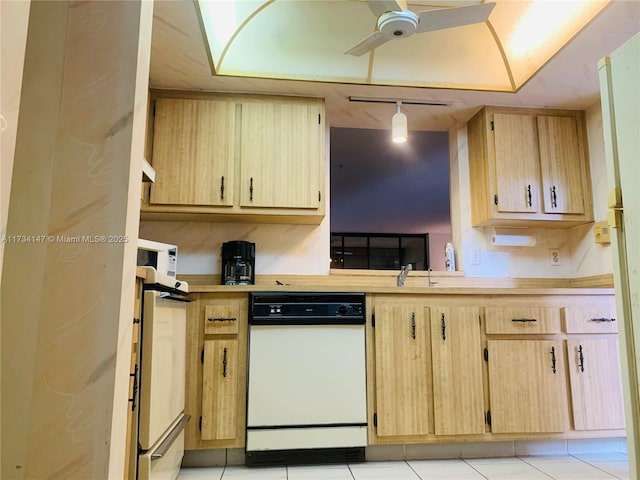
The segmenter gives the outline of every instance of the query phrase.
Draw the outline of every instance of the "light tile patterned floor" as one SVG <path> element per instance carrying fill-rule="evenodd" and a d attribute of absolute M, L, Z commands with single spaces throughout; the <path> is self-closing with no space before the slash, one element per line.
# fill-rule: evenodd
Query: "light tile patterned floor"
<path fill-rule="evenodd" d="M 200 468 L 186 468 L 181 470 L 177 480 L 629 480 L 627 455 L 620 453 L 604 453 L 598 454 L 543 456 L 532 456 L 496 458 L 439 460 L 420 460 L 358 463 L 345 465 L 289 466 L 262 468 L 239 466 Z"/>

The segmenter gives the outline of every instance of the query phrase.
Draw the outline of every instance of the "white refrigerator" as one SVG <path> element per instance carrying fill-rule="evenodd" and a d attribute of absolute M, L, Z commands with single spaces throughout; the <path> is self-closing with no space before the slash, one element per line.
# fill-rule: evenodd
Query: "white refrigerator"
<path fill-rule="evenodd" d="M 598 63 L 600 80 L 605 152 L 609 190 L 608 205 L 609 209 L 608 216 L 609 224 L 612 228 L 611 236 L 614 279 L 618 316 L 621 320 L 620 325 L 621 368 L 623 379 L 629 460 L 629 478 L 639 478 L 638 461 L 640 457 L 640 153 L 640 33 Z"/>

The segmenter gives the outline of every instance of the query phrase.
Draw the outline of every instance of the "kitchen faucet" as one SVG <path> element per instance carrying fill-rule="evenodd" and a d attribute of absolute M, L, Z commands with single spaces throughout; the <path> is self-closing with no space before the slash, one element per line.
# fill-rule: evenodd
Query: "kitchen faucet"
<path fill-rule="evenodd" d="M 401 271 L 397 278 L 397 286 L 400 287 L 404 286 L 405 281 L 408 274 L 408 272 L 412 270 L 412 266 L 410 263 L 405 266 L 401 266 Z"/>

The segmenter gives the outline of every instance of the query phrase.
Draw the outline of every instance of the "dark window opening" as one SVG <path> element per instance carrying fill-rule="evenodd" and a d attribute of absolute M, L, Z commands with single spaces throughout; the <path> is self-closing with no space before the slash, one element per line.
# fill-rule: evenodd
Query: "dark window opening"
<path fill-rule="evenodd" d="M 354 233 L 332 232 L 330 245 L 331 251 L 331 268 L 338 269 L 398 270 L 403 266 L 410 264 L 414 270 L 429 270 L 428 239 L 428 234 L 363 233 Z"/>

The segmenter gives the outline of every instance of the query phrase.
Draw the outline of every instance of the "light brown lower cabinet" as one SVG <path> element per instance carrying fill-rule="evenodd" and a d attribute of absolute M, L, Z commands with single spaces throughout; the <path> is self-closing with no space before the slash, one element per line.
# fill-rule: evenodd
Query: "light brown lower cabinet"
<path fill-rule="evenodd" d="M 428 310 L 424 305 L 400 303 L 391 305 L 375 306 L 375 364 L 377 436 L 389 436 L 422 435 L 430 433 L 429 405 L 431 396 L 428 380 L 431 370 L 431 365 L 428 346 L 429 341 Z"/>
<path fill-rule="evenodd" d="M 245 444 L 247 334 L 248 294 L 233 294 L 225 295 L 206 293 L 191 294 L 194 300 L 188 307 L 187 324 L 187 344 L 185 410 L 192 418 L 185 430 L 185 449 L 240 448 Z"/>
<path fill-rule="evenodd" d="M 572 407 L 575 430 L 600 430 L 625 428 L 625 422 L 620 367 L 618 340 L 616 336 L 608 336 L 604 338 L 574 338 L 567 340 L 568 364 L 571 389 Z"/>
<path fill-rule="evenodd" d="M 202 440 L 231 440 L 236 439 L 237 433 L 236 429 L 238 414 L 238 339 L 222 339 L 204 340 L 203 365 L 202 411 L 201 434 Z"/>
<path fill-rule="evenodd" d="M 482 371 L 482 354 L 479 316 L 479 307 L 431 307 L 430 312 L 433 379 L 434 424 L 435 435 L 449 435 L 480 434 L 485 432 L 484 405 Z"/>
<path fill-rule="evenodd" d="M 498 439 L 574 438 L 602 436 L 624 436 L 624 419 L 615 313 L 612 296 L 480 296 L 372 295 L 367 296 L 367 308 L 372 320 L 367 325 L 367 370 L 370 444 L 391 444 L 494 440 Z M 245 443 L 248 297 L 246 293 L 197 293 L 188 308 L 187 333 L 186 412 L 194 419 L 186 426 L 185 449 L 242 448 Z"/>
<path fill-rule="evenodd" d="M 487 340 L 491 427 L 491 433 L 537 433 L 566 432 L 569 426 L 567 394 L 563 345 L 561 340 Z"/>
<path fill-rule="evenodd" d="M 374 304 L 375 322 L 373 337 L 375 357 L 375 430 L 378 438 L 401 437 L 425 438 L 430 435 L 450 435 L 483 434 L 485 430 L 482 364 L 483 360 L 480 327 L 480 311 L 478 307 L 429 305 L 424 303 L 398 298 L 388 302 L 383 298 Z"/>

